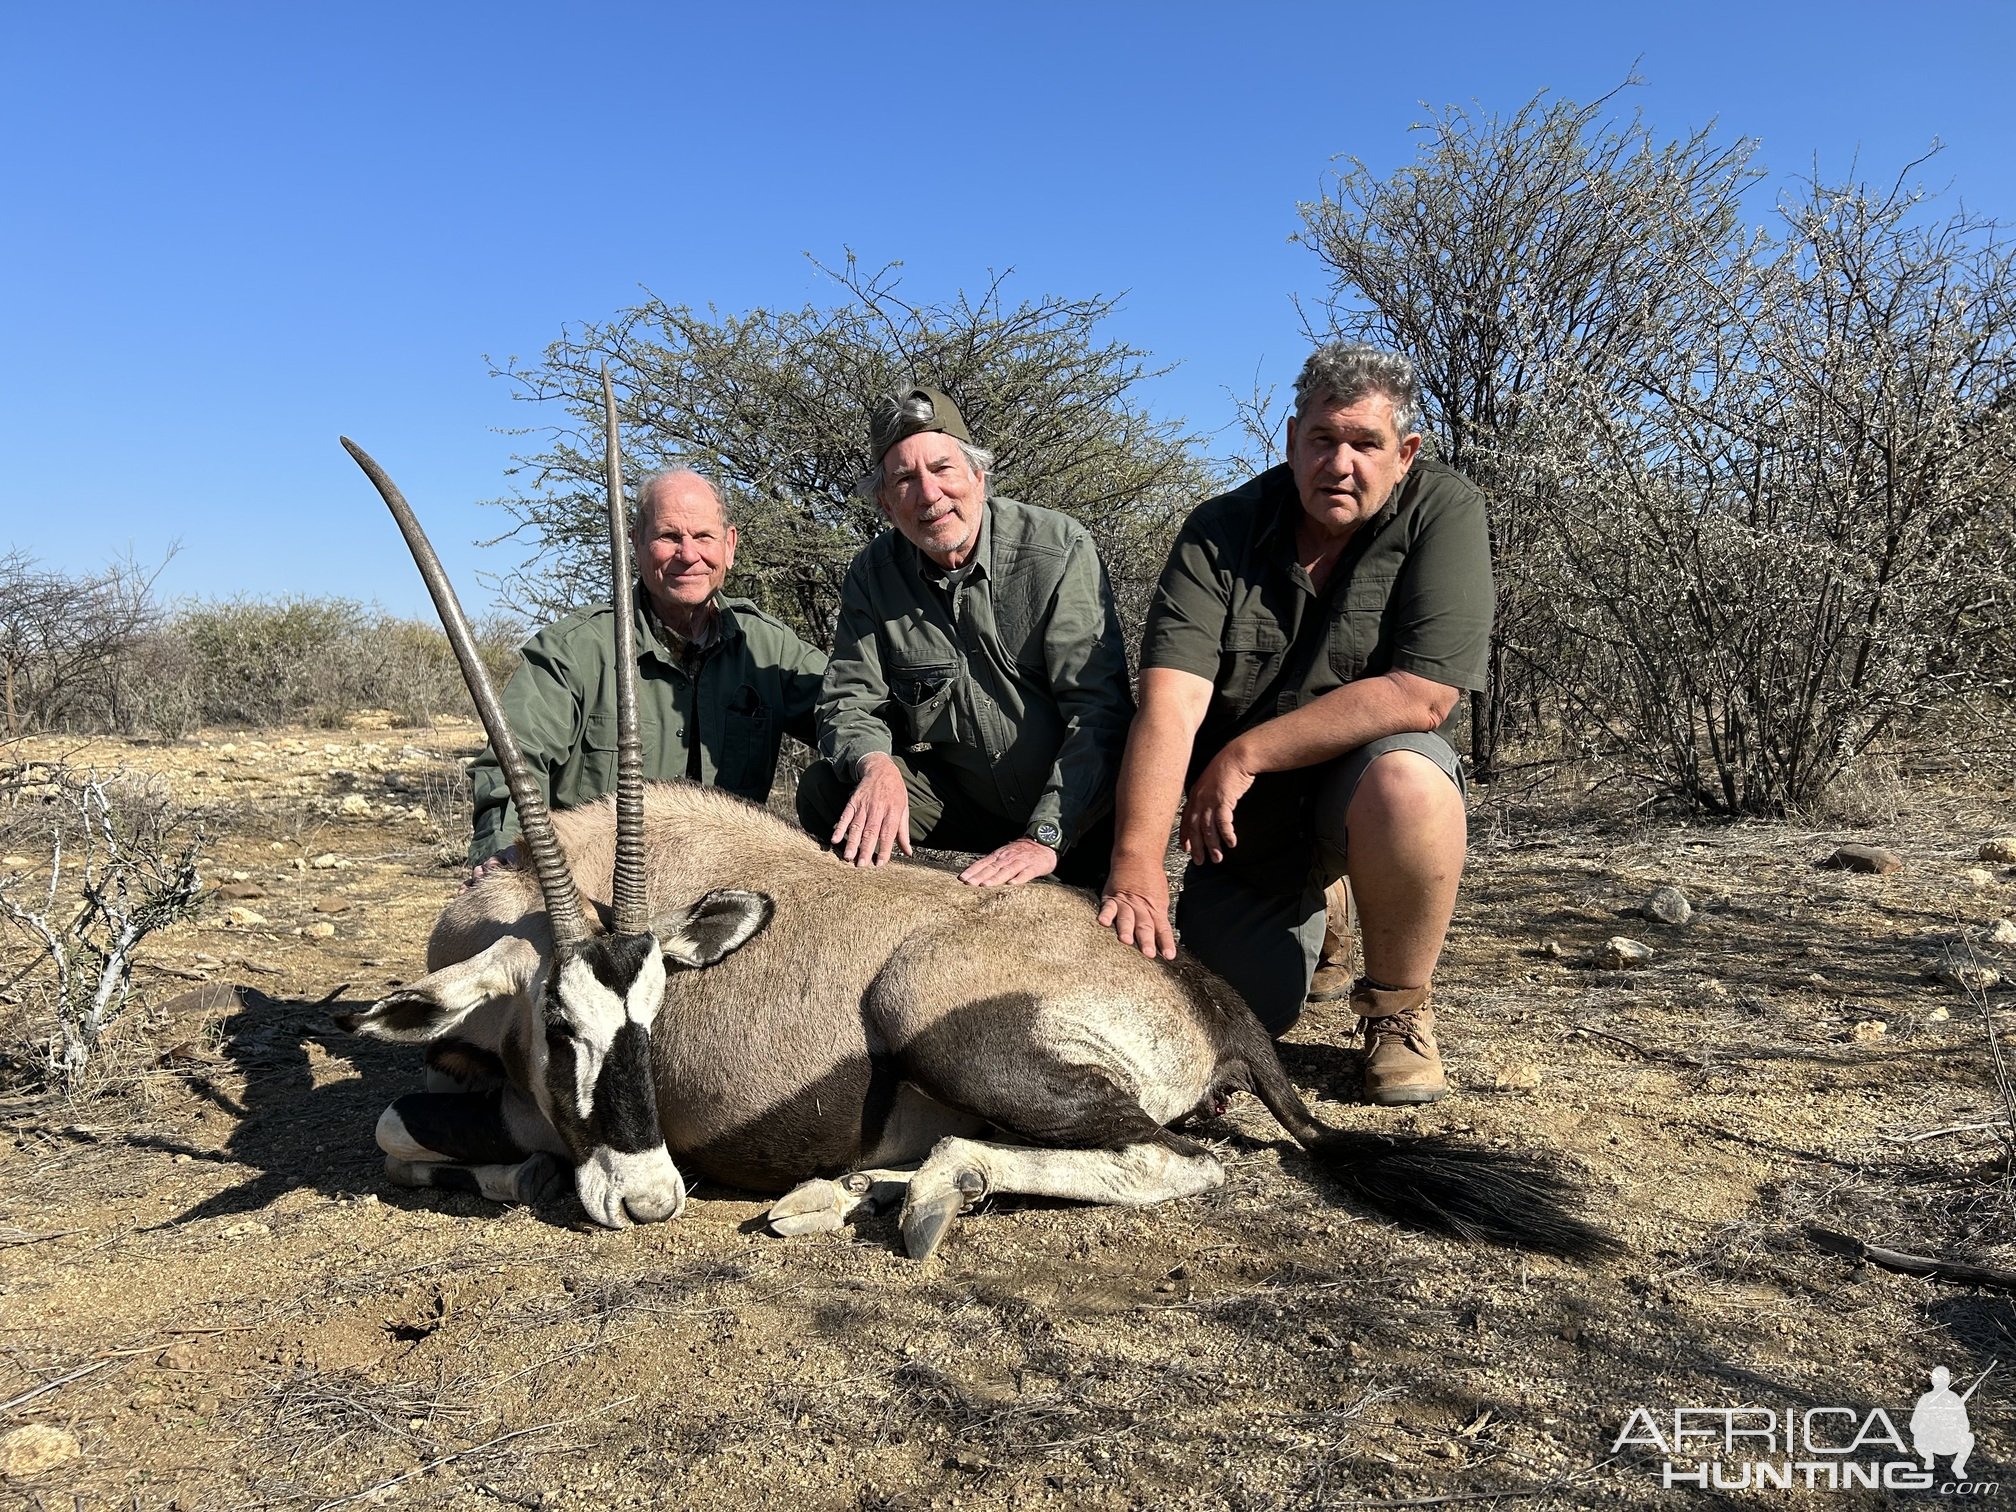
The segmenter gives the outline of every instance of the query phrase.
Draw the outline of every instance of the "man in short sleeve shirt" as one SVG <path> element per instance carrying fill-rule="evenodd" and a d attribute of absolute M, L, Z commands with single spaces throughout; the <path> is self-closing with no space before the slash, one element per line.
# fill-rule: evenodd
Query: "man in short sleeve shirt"
<path fill-rule="evenodd" d="M 1446 1096 L 1429 988 L 1453 909 L 1466 843 L 1462 768 L 1446 736 L 1462 691 L 1483 687 L 1493 601 L 1484 500 L 1449 469 L 1419 458 L 1419 389 L 1405 357 L 1339 342 L 1319 349 L 1303 367 L 1287 435 L 1288 460 L 1190 515 L 1168 559 L 1144 632 L 1139 698 L 1119 785 L 1116 846 L 1101 919 L 1146 954 L 1174 955 L 1163 848 L 1179 800 L 1188 865 L 1177 920 L 1185 947 L 1234 985 L 1277 1037 L 1300 1016 L 1324 934 L 1324 887 L 1348 874 L 1363 932 L 1363 973 L 1349 993 L 1366 1038 L 1365 1091 L 1378 1104 L 1423 1103 Z"/>

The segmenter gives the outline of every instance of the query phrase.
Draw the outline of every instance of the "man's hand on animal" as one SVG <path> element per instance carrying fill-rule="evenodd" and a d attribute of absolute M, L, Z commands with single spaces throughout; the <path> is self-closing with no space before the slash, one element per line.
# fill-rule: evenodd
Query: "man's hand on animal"
<path fill-rule="evenodd" d="M 861 776 L 828 841 L 839 847 L 842 858 L 855 866 L 882 866 L 896 849 L 907 857 L 913 853 L 909 835 L 909 796 L 900 770 L 891 757 L 878 753 L 865 759 Z"/>
<path fill-rule="evenodd" d="M 1054 848 L 1032 839 L 1022 837 L 981 857 L 959 874 L 961 882 L 979 886 L 1003 886 L 1023 884 L 1054 873 L 1058 862 L 1058 853 Z"/>
<path fill-rule="evenodd" d="M 1139 949 L 1143 956 L 1175 959 L 1176 943 L 1170 916 L 1170 899 L 1167 878 L 1159 865 L 1140 868 L 1138 875 L 1116 862 L 1104 889 L 1098 923 L 1113 929 L 1121 943 Z"/>
<path fill-rule="evenodd" d="M 1237 758 L 1238 743 L 1234 741 L 1209 762 L 1192 787 L 1183 807 L 1181 833 L 1182 848 L 1195 862 L 1223 862 L 1225 851 L 1237 845 L 1234 815 L 1237 804 L 1254 783 L 1257 773 L 1246 769 Z"/>

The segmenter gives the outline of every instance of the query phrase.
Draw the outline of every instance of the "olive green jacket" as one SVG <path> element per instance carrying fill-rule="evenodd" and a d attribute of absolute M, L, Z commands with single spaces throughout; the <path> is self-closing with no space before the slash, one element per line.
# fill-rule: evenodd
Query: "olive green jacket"
<path fill-rule="evenodd" d="M 988 500 L 970 575 L 953 582 L 900 533 L 888 529 L 857 554 L 845 580 L 833 651 L 818 707 L 819 749 L 846 781 L 855 781 L 868 754 L 931 750 L 956 787 L 949 800 L 1022 826 L 1025 835 L 1047 822 L 1059 826 L 1064 851 L 1109 810 L 1133 707 L 1124 644 L 1106 575 L 1087 531 L 1066 515 L 996 496 Z"/>
<path fill-rule="evenodd" d="M 1198 507 L 1186 521 L 1165 565 L 1144 629 L 1141 666 L 1186 670 L 1212 681 L 1214 693 L 1193 751 L 1193 775 L 1235 736 L 1351 681 L 1398 669 L 1466 691 L 1484 687 L 1494 603 L 1485 502 L 1474 486 L 1440 463 L 1418 459 L 1382 509 L 1353 534 L 1320 596 L 1296 556 L 1296 527 L 1302 508 L 1291 470 L 1283 464 Z"/>
<path fill-rule="evenodd" d="M 746 600 L 721 597 L 717 632 L 692 677 L 658 639 L 640 585 L 633 600 L 638 670 L 638 703 L 645 776 L 657 781 L 691 774 L 697 745 L 699 780 L 761 803 L 770 794 L 783 732 L 812 743 L 812 712 L 826 665 L 823 654 Z M 502 696 L 507 720 L 550 806 L 565 808 L 591 801 L 614 789 L 617 763 L 616 667 L 612 611 L 605 606 L 566 617 L 532 637 Z M 494 752 L 487 749 L 470 770 L 475 815 L 471 864 L 503 850 L 519 834 L 518 818 Z"/>

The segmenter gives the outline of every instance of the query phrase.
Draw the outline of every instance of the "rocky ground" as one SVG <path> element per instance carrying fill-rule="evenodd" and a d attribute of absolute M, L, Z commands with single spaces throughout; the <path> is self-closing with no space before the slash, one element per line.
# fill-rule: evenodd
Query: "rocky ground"
<path fill-rule="evenodd" d="M 429 921 L 456 884 L 456 781 L 472 727 L 216 734 L 180 745 L 16 745 L 0 755 L 156 772 L 208 828 L 204 913 L 147 942 L 133 1007 L 79 1093 L 34 1093 L 21 1070 L 48 1000 L 25 936 L 0 945 L 0 1041 L 14 1047 L 13 1087 L 0 1106 L 0 1505 L 51 1509 L 656 1506 L 1337 1508 L 1509 1500 L 1536 1507 L 1664 1503 L 1666 1469 L 1734 1478 L 1754 1461 L 1860 1467 L 1912 1459 L 1890 1444 L 1937 1365 L 1974 1392 L 1972 1482 L 2016 1480 L 2016 1319 L 2003 1292 L 1857 1264 L 1813 1241 L 1815 1226 L 1913 1254 L 2016 1268 L 2005 1039 L 2016 1032 L 2016 869 L 1982 843 L 2016 830 L 2009 779 L 1949 771 L 1908 777 L 1862 829 L 1686 825 L 1605 814 L 1570 783 L 1488 794 L 1441 989 L 1456 1097 L 1423 1112 L 1358 1107 L 1343 1015 L 1312 1012 L 1283 1049 L 1291 1074 L 1330 1121 L 1564 1153 L 1628 1252 L 1588 1269 L 1409 1234 L 1345 1205 L 1250 1100 L 1207 1130 L 1231 1171 L 1218 1193 L 1141 1212 L 1002 1200 L 963 1222 L 931 1267 L 908 1263 L 881 1217 L 838 1237 L 778 1240 L 761 1232 L 758 1197 L 703 1186 L 678 1224 L 592 1232 L 566 1207 L 537 1211 L 387 1187 L 370 1136 L 377 1112 L 414 1080 L 412 1052 L 346 1038 L 329 1015 L 417 972 Z M 1661 1452 L 1680 1406 L 1823 1412 L 1815 1452 L 1754 1440 Z M 9 816 L 9 896 L 36 897 L 33 808 Z M 1844 841 L 1887 847 L 1903 864 L 1882 874 L 1822 867 Z M 1851 1505 L 1940 1493 L 1775 1491 L 1776 1500 Z M 1685 895 L 1687 923 L 1644 916 L 1660 886 Z"/>

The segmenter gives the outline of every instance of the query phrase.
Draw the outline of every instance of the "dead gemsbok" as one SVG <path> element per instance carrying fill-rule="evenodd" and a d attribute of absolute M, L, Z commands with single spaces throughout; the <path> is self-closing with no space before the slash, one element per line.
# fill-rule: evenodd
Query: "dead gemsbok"
<path fill-rule="evenodd" d="M 1614 1242 L 1566 1209 L 1571 1189 L 1551 1161 L 1454 1143 L 1327 1128 L 1304 1107 L 1256 1018 L 1225 984 L 1192 960 L 1149 961 L 1098 926 L 1090 897 L 1058 885 L 978 889 L 924 866 L 857 871 L 769 812 L 711 788 L 641 782 L 634 685 L 619 693 L 620 779 L 615 799 L 550 816 L 524 766 L 447 580 L 398 489 L 362 451 L 344 441 L 397 517 L 433 594 L 520 812 L 528 869 L 498 870 L 448 904 L 429 939 L 428 974 L 342 1022 L 369 1036 L 430 1044 L 429 1062 L 475 1090 L 413 1094 L 388 1107 L 378 1131 L 395 1179 L 525 1195 L 568 1169 L 588 1215 L 608 1226 L 676 1217 L 684 1204 L 683 1169 L 735 1187 L 786 1193 L 769 1214 L 780 1233 L 836 1229 L 864 1199 L 905 1187 L 900 1232 L 911 1256 L 933 1255 L 959 1211 L 986 1193 L 1018 1193 L 1138 1205 L 1202 1192 L 1225 1180 L 1214 1155 L 1166 1126 L 1250 1090 L 1350 1195 L 1401 1222 L 1457 1236 L 1588 1258 Z M 612 572 L 619 665 L 631 669 L 628 555 L 612 399 L 605 376 Z"/>

